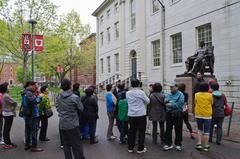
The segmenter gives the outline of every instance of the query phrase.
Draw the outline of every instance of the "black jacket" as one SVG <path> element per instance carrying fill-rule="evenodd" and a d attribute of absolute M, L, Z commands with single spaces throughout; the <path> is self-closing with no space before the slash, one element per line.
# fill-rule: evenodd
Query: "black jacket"
<path fill-rule="evenodd" d="M 83 120 L 86 120 L 88 122 L 95 122 L 96 120 L 97 118 L 98 120 L 98 100 L 97 96 L 93 95 L 91 96 L 85 96 L 82 98 L 82 102 L 84 107 L 83 114 Z"/>

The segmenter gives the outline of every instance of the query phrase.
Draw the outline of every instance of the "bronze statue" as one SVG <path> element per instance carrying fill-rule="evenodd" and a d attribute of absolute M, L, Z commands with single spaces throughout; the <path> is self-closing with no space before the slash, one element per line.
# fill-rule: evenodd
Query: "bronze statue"
<path fill-rule="evenodd" d="M 192 56 L 188 57 L 186 63 L 185 61 L 187 72 L 186 70 L 185 74 L 191 74 L 196 75 L 198 71 L 199 72 L 202 72 L 203 74 L 206 72 L 212 73 L 210 74 L 213 75 L 214 69 L 214 54 L 213 52 L 214 48 L 213 46 L 209 47 L 205 47 L 205 44 L 202 40 L 200 43 L 200 48 L 197 49 L 195 54 Z"/>

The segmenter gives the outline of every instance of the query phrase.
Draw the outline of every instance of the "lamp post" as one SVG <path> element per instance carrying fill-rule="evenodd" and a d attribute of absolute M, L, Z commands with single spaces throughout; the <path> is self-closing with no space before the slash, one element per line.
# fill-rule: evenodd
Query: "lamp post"
<path fill-rule="evenodd" d="M 33 19 L 31 19 L 28 21 L 31 25 L 32 29 L 32 79 L 34 82 L 35 78 L 34 72 L 35 74 L 34 69 L 35 58 L 34 51 L 34 45 L 35 47 L 34 40 L 34 32 L 35 26 L 37 23 L 37 21 Z"/>

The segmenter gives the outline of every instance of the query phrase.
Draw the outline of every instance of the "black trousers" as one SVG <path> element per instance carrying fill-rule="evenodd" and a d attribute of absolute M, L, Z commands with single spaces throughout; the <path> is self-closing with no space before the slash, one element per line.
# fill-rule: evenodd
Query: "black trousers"
<path fill-rule="evenodd" d="M 4 142 L 6 145 L 10 145 L 12 144 L 10 138 L 10 133 L 13 121 L 14 116 L 13 115 L 11 116 L 4 116 L 4 123 L 3 134 Z"/>
<path fill-rule="evenodd" d="M 190 133 L 193 133 L 192 128 L 189 122 L 188 117 L 189 117 L 188 113 L 184 113 L 183 116 L 184 123 L 185 123 Z"/>
<path fill-rule="evenodd" d="M 40 117 L 41 126 L 39 138 L 41 140 L 45 140 L 47 135 L 48 121 L 48 119 L 46 115 L 44 115 Z"/>
<path fill-rule="evenodd" d="M 64 149 L 65 159 L 73 159 L 73 157 L 74 156 L 75 159 L 85 159 L 83 153 L 83 148 L 80 140 L 81 140 L 80 128 L 78 127 L 73 129 L 67 130 L 60 130 L 62 134 L 63 142 Z M 73 156 L 71 155 L 73 154 Z"/>
<path fill-rule="evenodd" d="M 224 117 L 213 117 L 212 120 L 210 131 L 209 141 L 210 140 L 212 140 L 213 133 L 213 129 L 215 124 L 217 125 L 216 132 L 216 143 L 219 143 L 220 145 L 222 138 L 222 132 L 223 134 L 222 127 L 224 119 Z"/>
<path fill-rule="evenodd" d="M 166 136 L 165 144 L 169 146 L 172 145 L 172 135 L 173 125 L 175 129 L 175 145 L 177 146 L 181 146 L 182 138 L 183 121 L 183 114 L 184 113 L 180 112 L 173 114 L 169 112 L 166 115 L 166 129 L 165 138 Z"/>
<path fill-rule="evenodd" d="M 120 140 L 121 142 L 125 142 L 125 138 L 128 133 L 128 121 L 119 121 L 118 125 L 119 124 L 118 128 L 119 126 L 120 134 Z"/>
<path fill-rule="evenodd" d="M 30 146 L 32 143 L 32 148 L 36 148 L 37 146 L 37 142 L 38 142 L 37 138 L 38 134 L 39 120 L 39 118 L 26 117 L 24 118 L 25 120 L 25 139 L 26 141 L 25 146 Z"/>
<path fill-rule="evenodd" d="M 138 150 L 141 151 L 144 149 L 145 136 L 146 126 L 146 116 L 141 116 L 139 117 L 129 117 L 129 122 L 130 126 L 128 138 L 128 148 L 129 150 L 133 150 L 133 149 L 135 145 L 136 135 L 138 131 Z"/>
<path fill-rule="evenodd" d="M 94 142 L 95 140 L 96 129 L 97 123 L 97 119 L 89 121 L 85 120 L 87 121 L 82 120 L 84 121 L 81 123 L 81 130 L 80 128 L 81 132 L 82 133 L 86 125 L 88 124 L 89 128 L 89 130 L 90 142 Z"/>
<path fill-rule="evenodd" d="M 152 121 L 153 126 L 152 135 L 153 139 L 153 143 L 157 143 L 157 133 L 158 123 L 160 128 L 160 133 L 161 143 L 164 143 L 165 137 L 165 133 L 164 122 Z"/>

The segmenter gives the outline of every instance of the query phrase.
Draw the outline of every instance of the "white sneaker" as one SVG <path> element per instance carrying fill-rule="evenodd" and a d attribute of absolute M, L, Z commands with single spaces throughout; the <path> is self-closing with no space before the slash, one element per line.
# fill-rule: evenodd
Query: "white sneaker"
<path fill-rule="evenodd" d="M 115 140 L 117 138 L 114 136 L 110 136 L 112 137 L 108 138 L 108 140 Z"/>
<path fill-rule="evenodd" d="M 183 150 L 182 149 L 182 147 L 180 146 L 176 146 L 176 150 L 179 151 Z"/>
<path fill-rule="evenodd" d="M 139 154 L 141 154 L 147 152 L 147 148 L 142 149 L 144 150 L 138 151 L 136 152 Z"/>
<path fill-rule="evenodd" d="M 128 150 L 129 153 L 133 153 L 135 151 L 131 150 Z"/>
<path fill-rule="evenodd" d="M 163 146 L 164 151 L 172 150 L 173 148 L 173 146 L 172 145 L 168 146 L 169 145 L 164 145 L 164 148 Z"/>
<path fill-rule="evenodd" d="M 0 145 L 4 145 L 5 144 L 4 141 L 0 141 Z"/>

